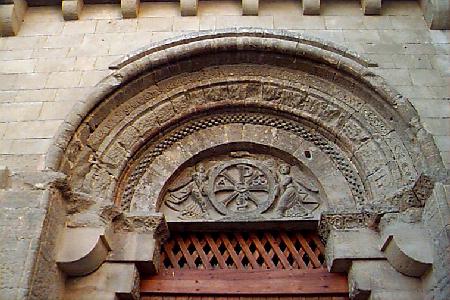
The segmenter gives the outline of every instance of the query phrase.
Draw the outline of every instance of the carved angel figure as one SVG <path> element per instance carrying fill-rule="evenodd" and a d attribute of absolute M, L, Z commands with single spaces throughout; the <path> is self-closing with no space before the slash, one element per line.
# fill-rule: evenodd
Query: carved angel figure
<path fill-rule="evenodd" d="M 279 183 L 277 187 L 277 193 L 279 196 L 279 201 L 276 210 L 280 216 L 286 216 L 288 210 L 295 207 L 295 212 L 288 215 L 297 216 L 309 217 L 311 212 L 317 208 L 320 204 L 315 198 L 310 195 L 310 193 L 317 193 L 318 189 L 310 183 L 307 188 L 302 184 L 294 179 L 290 174 L 291 166 L 286 164 L 281 164 L 279 167 Z M 312 209 L 308 209 L 305 204 L 312 204 Z"/>
<path fill-rule="evenodd" d="M 206 195 L 205 188 L 206 181 L 208 180 L 208 176 L 203 164 L 198 164 L 195 168 L 195 170 L 188 181 L 181 184 L 176 187 L 169 189 L 168 196 L 165 201 L 165 204 L 170 208 L 181 213 L 180 219 L 193 219 L 202 217 L 206 215 L 205 199 Z"/>

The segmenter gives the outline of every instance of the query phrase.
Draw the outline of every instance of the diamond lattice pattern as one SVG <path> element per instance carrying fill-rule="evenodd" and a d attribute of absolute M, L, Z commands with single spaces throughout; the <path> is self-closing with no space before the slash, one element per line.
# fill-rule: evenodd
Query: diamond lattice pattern
<path fill-rule="evenodd" d="M 191 233 L 175 234 L 161 247 L 161 269 L 172 269 L 313 269 L 325 267 L 324 246 L 316 234 L 306 232 L 252 232 L 246 233 L 227 232 L 223 233 Z"/>

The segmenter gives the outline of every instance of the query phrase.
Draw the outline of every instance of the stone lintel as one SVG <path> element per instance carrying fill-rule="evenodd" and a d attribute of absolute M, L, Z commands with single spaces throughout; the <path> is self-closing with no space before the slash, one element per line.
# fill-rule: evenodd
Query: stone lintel
<path fill-rule="evenodd" d="M 328 239 L 326 247 L 326 259 L 328 268 L 330 272 L 348 272 L 353 260 L 374 260 L 385 259 L 384 255 L 379 249 L 379 234 L 370 229 L 366 228 L 358 228 L 360 229 L 346 230 L 331 230 Z"/>
<path fill-rule="evenodd" d="M 377 15 L 381 14 L 381 0 L 361 0 L 361 3 L 362 9 L 365 15 Z"/>
<path fill-rule="evenodd" d="M 420 223 L 410 224 L 412 223 L 394 222 L 384 227 L 382 233 L 383 238 L 381 248 L 390 264 L 399 272 L 405 275 L 415 277 L 421 277 L 425 272 L 431 268 L 433 261 L 433 255 L 431 242 L 427 237 L 427 233 Z"/>
<path fill-rule="evenodd" d="M 84 1 L 82 0 L 63 0 L 62 3 L 62 8 L 63 16 L 64 20 L 78 20 L 79 18 L 84 5 Z"/>
<path fill-rule="evenodd" d="M 180 4 L 181 16 L 196 16 L 197 14 L 198 4 L 198 0 L 180 0 Z"/>
<path fill-rule="evenodd" d="M 137 18 L 137 17 L 139 13 L 140 4 L 140 0 L 121 0 L 121 9 L 123 18 Z"/>
<path fill-rule="evenodd" d="M 19 31 L 24 18 L 25 13 L 28 7 L 26 0 L 14 0 L 12 1 L 7 1 L 0 3 L 0 36 L 11 36 L 16 35 Z"/>
<path fill-rule="evenodd" d="M 131 299 L 139 299 L 139 275 L 136 266 L 132 263 L 114 263 L 106 262 L 94 272 L 87 276 L 79 277 L 71 277 L 66 280 L 65 293 L 63 298 L 67 300 L 81 300 L 100 299 L 104 300 Z"/>
<path fill-rule="evenodd" d="M 259 9 L 259 0 L 242 0 L 242 7 L 243 15 L 258 15 Z"/>
<path fill-rule="evenodd" d="M 306 15 L 320 15 L 320 0 L 303 0 L 302 2 L 303 14 Z"/>
<path fill-rule="evenodd" d="M 56 263 L 61 270 L 68 275 L 75 276 L 80 276 L 88 274 L 97 269 L 105 260 L 108 254 L 111 249 L 109 240 L 111 235 L 110 231 L 103 228 L 95 228 L 84 227 L 80 228 L 66 228 L 63 234 L 62 240 L 57 255 Z"/>

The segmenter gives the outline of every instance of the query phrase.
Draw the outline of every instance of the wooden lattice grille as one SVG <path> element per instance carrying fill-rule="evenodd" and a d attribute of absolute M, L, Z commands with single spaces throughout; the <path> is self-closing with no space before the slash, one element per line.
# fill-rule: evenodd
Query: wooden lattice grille
<path fill-rule="evenodd" d="M 182 269 L 204 269 L 208 270 L 219 269 L 270 269 L 274 270 L 285 269 L 313 269 L 324 268 L 324 246 L 315 233 L 283 232 L 257 232 L 243 233 L 232 232 L 228 233 L 201 233 L 175 234 L 161 247 L 161 270 Z"/>

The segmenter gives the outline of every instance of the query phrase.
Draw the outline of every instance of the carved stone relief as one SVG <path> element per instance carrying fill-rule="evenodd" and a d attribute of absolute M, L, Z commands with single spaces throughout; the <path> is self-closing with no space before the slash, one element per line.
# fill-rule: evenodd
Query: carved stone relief
<path fill-rule="evenodd" d="M 326 205 L 323 193 L 317 180 L 306 171 L 302 171 L 303 166 L 292 165 L 279 158 L 264 154 L 252 154 L 246 151 L 235 151 L 226 155 L 205 159 L 181 170 L 180 174 L 171 179 L 163 197 L 163 202 L 161 210 L 169 220 L 228 219 L 269 219 L 288 218 L 315 219 L 319 213 Z"/>

